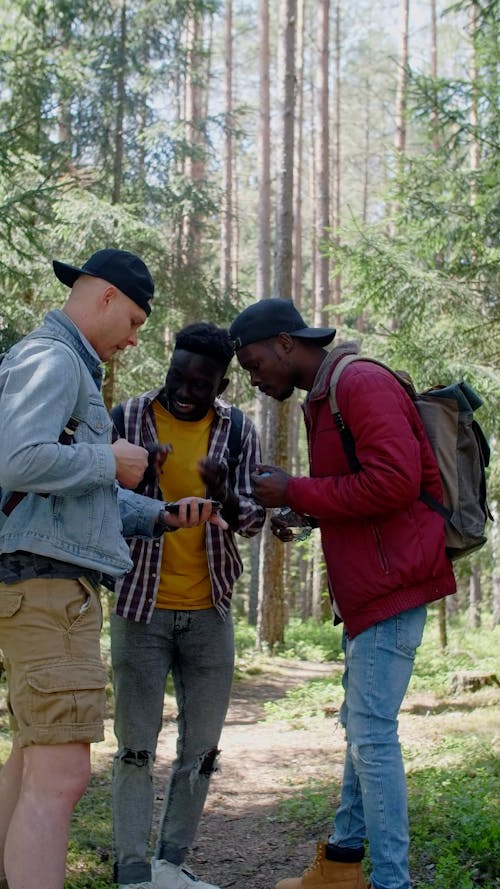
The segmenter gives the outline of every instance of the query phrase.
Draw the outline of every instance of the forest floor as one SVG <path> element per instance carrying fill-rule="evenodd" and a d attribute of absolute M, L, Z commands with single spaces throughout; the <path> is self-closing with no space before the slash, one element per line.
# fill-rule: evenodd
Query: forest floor
<path fill-rule="evenodd" d="M 254 674 L 247 673 L 235 682 L 231 703 L 221 741 L 220 771 L 214 775 L 196 841 L 187 863 L 198 876 L 225 889 L 272 889 L 276 881 L 287 876 L 299 875 L 314 856 L 316 842 L 325 838 L 330 824 L 315 825 L 314 831 L 295 820 L 283 821 L 280 809 L 285 801 L 300 797 L 313 781 L 331 781 L 332 814 L 336 802 L 342 775 L 344 747 L 343 733 L 337 722 L 337 707 L 341 699 L 340 683 L 342 664 L 280 659 L 265 660 Z M 441 745 L 446 735 L 475 737 L 480 745 L 498 737 L 500 698 L 499 689 L 486 688 L 476 692 L 437 698 L 433 693 L 409 692 L 401 710 L 400 735 L 408 768 L 418 768 L 436 749 L 441 766 L 447 756 Z M 281 700 L 288 691 L 311 680 L 332 677 L 335 688 L 334 705 L 325 707 L 323 713 L 310 718 L 302 714 L 293 720 L 266 719 L 265 702 Z M 160 813 L 164 784 L 174 752 L 176 731 L 174 699 L 167 695 L 165 706 L 165 721 L 158 749 L 155 778 L 156 796 L 156 823 Z M 108 769 L 113 746 L 111 722 L 107 726 L 107 741 L 94 747 L 95 767 Z"/>

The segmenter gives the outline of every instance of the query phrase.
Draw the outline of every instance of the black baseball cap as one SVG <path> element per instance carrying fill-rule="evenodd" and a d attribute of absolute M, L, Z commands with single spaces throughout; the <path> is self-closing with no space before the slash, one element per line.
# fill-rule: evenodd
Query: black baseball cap
<path fill-rule="evenodd" d="M 336 333 L 336 328 L 312 328 L 307 325 L 291 300 L 280 298 L 267 298 L 262 299 L 243 310 L 232 323 L 230 329 L 230 335 L 236 352 L 247 345 L 277 336 L 281 333 L 287 333 L 294 337 L 314 341 L 317 346 L 325 346 L 332 341 Z"/>
<path fill-rule="evenodd" d="M 87 260 L 81 268 L 73 266 L 54 260 L 53 267 L 56 276 L 64 284 L 71 288 L 80 275 L 88 275 L 92 277 L 101 278 L 115 286 L 144 310 L 148 316 L 151 311 L 150 303 L 154 294 L 154 283 L 151 275 L 145 263 L 134 254 L 127 251 L 111 248 L 107 248 L 96 252 Z"/>

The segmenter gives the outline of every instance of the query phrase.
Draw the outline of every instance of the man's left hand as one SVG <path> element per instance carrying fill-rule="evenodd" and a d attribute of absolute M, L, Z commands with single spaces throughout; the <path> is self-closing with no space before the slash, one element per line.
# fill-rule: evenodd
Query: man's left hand
<path fill-rule="evenodd" d="M 287 505 L 286 494 L 286 490 L 288 482 L 291 476 L 279 467 L 265 464 L 259 464 L 256 469 L 251 478 L 255 501 L 266 508 Z"/>
<path fill-rule="evenodd" d="M 227 498 L 227 469 L 225 465 L 220 463 L 209 457 L 205 457 L 199 460 L 198 465 L 200 476 L 207 489 L 207 494 L 214 499 L 218 500 L 224 504 Z"/>
<path fill-rule="evenodd" d="M 176 501 L 179 508 L 176 514 L 163 510 L 159 513 L 165 524 L 172 528 L 192 528 L 207 523 L 215 524 L 227 531 L 228 525 L 218 510 L 214 512 L 211 500 L 195 497 L 186 497 Z"/>

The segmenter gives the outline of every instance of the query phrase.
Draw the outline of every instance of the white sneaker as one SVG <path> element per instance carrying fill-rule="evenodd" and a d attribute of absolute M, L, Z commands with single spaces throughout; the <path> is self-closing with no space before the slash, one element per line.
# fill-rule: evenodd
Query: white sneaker
<path fill-rule="evenodd" d="M 219 887 L 208 883 L 195 876 L 184 864 L 176 865 L 163 859 L 152 859 L 152 876 L 155 889 L 219 889 Z"/>

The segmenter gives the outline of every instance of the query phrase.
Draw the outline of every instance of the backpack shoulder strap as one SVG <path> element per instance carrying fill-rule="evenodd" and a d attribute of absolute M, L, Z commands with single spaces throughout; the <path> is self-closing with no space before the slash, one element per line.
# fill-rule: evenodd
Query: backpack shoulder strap
<path fill-rule="evenodd" d="M 340 416 L 336 395 L 336 388 L 341 375 L 346 366 L 347 366 L 354 361 L 366 360 L 356 354 L 346 354 L 336 363 L 330 380 L 329 399 L 331 410 L 333 417 Z"/>
<path fill-rule="evenodd" d="M 336 394 L 337 385 L 342 373 L 347 366 L 355 361 L 363 361 L 378 365 L 391 373 L 403 387 L 411 397 L 414 396 L 414 388 L 411 380 L 405 372 L 396 372 L 378 360 L 354 354 L 344 354 L 336 364 L 330 379 L 329 396 L 329 402 L 334 421 L 339 433 L 351 470 L 356 473 L 362 468 L 356 456 L 354 440 L 351 431 L 345 424 L 339 409 Z"/>
<path fill-rule="evenodd" d="M 357 472 L 362 468 L 356 456 L 354 441 L 351 431 L 345 424 L 339 410 L 336 395 L 336 388 L 341 375 L 346 366 L 355 361 L 363 360 L 356 354 L 346 354 L 339 360 L 335 366 L 330 380 L 329 393 L 329 401 L 332 414 L 335 424 L 340 435 L 343 447 L 352 471 Z"/>
<path fill-rule="evenodd" d="M 112 408 L 111 412 L 111 416 L 115 429 L 118 434 L 120 438 L 125 438 L 125 425 L 124 408 L 122 402 Z"/>
<path fill-rule="evenodd" d="M 243 421 L 243 412 L 235 406 L 231 406 L 230 431 L 228 441 L 228 478 L 231 488 L 234 488 L 236 472 L 236 468 L 238 464 L 241 451 L 241 440 Z"/>

